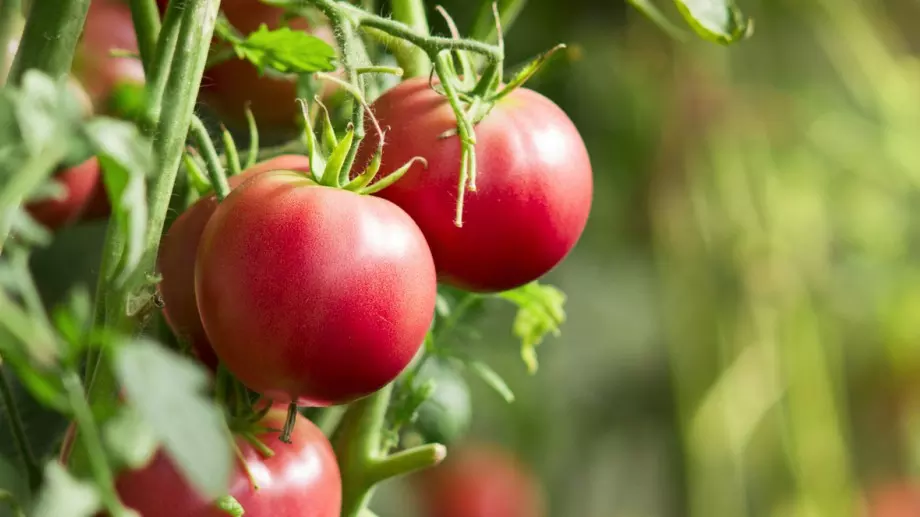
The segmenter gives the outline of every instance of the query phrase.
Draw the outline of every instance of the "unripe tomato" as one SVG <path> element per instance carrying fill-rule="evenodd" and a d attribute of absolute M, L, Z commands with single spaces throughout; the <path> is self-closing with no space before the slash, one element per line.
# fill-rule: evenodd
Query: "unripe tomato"
<path fill-rule="evenodd" d="M 92 0 L 74 59 L 73 73 L 87 91 L 97 111 L 105 112 L 109 98 L 116 86 L 124 83 L 142 85 L 145 79 L 143 66 L 139 58 L 133 57 L 113 57 L 110 52 L 115 49 L 137 52 L 138 47 L 130 9 L 126 3 L 114 0 Z"/>
<path fill-rule="evenodd" d="M 47 199 L 27 204 L 25 208 L 34 219 L 51 229 L 56 229 L 74 222 L 78 219 L 84 210 L 96 186 L 101 183 L 99 162 L 94 156 L 77 165 L 63 169 L 55 175 L 54 180 L 64 188 L 64 194 L 61 198 Z"/>
<path fill-rule="evenodd" d="M 472 419 L 472 403 L 468 385 L 460 373 L 444 364 L 429 360 L 422 369 L 417 382 L 422 383 L 432 379 L 435 383 L 435 388 L 429 399 L 419 406 L 415 429 L 428 441 L 448 445 L 455 442 L 464 436 L 468 430 Z"/>
<path fill-rule="evenodd" d="M 440 465 L 416 475 L 415 480 L 423 517 L 542 517 L 546 515 L 542 489 L 530 471 L 515 458 L 497 446 L 477 444 L 451 449 L 445 461 Z"/>
<path fill-rule="evenodd" d="M 341 508 L 342 486 L 340 472 L 330 443 L 318 428 L 306 418 L 298 416 L 290 444 L 281 443 L 276 432 L 261 434 L 258 438 L 275 452 L 271 458 L 265 458 L 246 441 L 239 438 L 236 442 L 254 479 L 249 478 L 238 462 L 231 476 L 229 494 L 241 504 L 247 517 L 339 517 Z M 125 505 L 139 512 L 142 517 L 227 517 L 226 513 L 198 495 L 175 468 L 163 452 L 157 454 L 149 465 L 139 470 L 124 472 L 117 479 L 116 486 L 119 495 Z M 272 411 L 263 423 L 268 427 L 278 428 L 284 425 L 284 412 Z M 257 491 L 253 486 L 253 480 L 259 486 Z"/>
<path fill-rule="evenodd" d="M 378 98 L 371 107 L 381 126 L 387 129 L 381 172 L 384 177 L 417 155 L 427 159 L 428 167 L 415 163 L 401 179 L 378 194 L 403 208 L 418 223 L 430 245 L 441 281 L 469 291 L 491 292 L 506 290 L 534 281 L 557 265 L 572 249 L 584 229 L 590 209 L 593 190 L 591 164 L 584 144 L 572 121 L 552 101 L 531 90 L 519 88 L 499 102 L 476 127 L 477 191 L 466 193 L 462 229 L 454 226 L 461 154 L 459 137 L 440 138 L 445 132 L 456 129 L 456 119 L 446 98 L 430 88 L 427 78 L 413 78 L 402 83 Z M 380 138 L 368 123 L 368 134 L 356 164 L 367 163 Z"/>
<path fill-rule="evenodd" d="M 217 365 L 217 359 L 207 338 L 197 309 L 194 286 L 194 264 L 204 227 L 218 206 L 217 198 L 212 194 L 199 199 L 175 220 L 162 240 L 156 264 L 162 277 L 159 291 L 165 305 L 164 314 L 168 323 L 177 336 L 188 342 L 199 359 L 213 370 Z M 301 155 L 282 155 L 257 164 L 240 174 L 229 178 L 230 187 L 234 188 L 258 174 L 275 170 L 309 171 L 309 158 Z"/>
<path fill-rule="evenodd" d="M 386 200 L 317 185 L 305 177 L 288 171 L 262 174 L 238 187 L 219 205 L 204 230 L 196 264 L 196 294 L 201 320 L 214 350 L 229 370 L 251 389 L 279 402 L 296 401 L 302 405 L 322 406 L 345 403 L 374 392 L 396 378 L 419 349 L 433 317 L 437 283 L 430 251 L 418 227 L 402 210 Z"/>

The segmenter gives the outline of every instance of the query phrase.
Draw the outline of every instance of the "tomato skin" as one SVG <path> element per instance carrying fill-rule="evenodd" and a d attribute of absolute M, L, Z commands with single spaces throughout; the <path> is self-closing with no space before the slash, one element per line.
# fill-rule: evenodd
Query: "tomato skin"
<path fill-rule="evenodd" d="M 25 208 L 34 219 L 51 229 L 57 229 L 76 221 L 84 210 L 96 186 L 101 183 L 99 162 L 94 156 L 81 163 L 65 169 L 56 174 L 55 180 L 65 188 L 65 195 L 60 199 L 48 199 L 27 204 Z"/>
<path fill-rule="evenodd" d="M 865 502 L 862 515 L 866 517 L 915 517 L 920 514 L 920 486 L 906 482 L 902 482 L 876 488 L 869 493 Z"/>
<path fill-rule="evenodd" d="M 371 106 L 382 127 L 388 127 L 380 176 L 388 174 L 415 156 L 427 158 L 428 168 L 415 163 L 402 179 L 378 194 L 405 209 L 418 223 L 430 244 L 441 281 L 469 291 L 490 292 L 506 290 L 534 281 L 556 266 L 575 245 L 585 226 L 590 209 L 593 188 L 591 167 L 586 147 L 571 120 L 551 101 L 532 90 L 518 89 L 497 104 L 488 116 L 476 126 L 477 192 L 466 192 L 462 229 L 454 225 L 460 163 L 460 147 L 458 137 L 438 138 L 457 124 L 447 100 L 429 87 L 427 78 L 413 78 L 388 91 Z M 368 136 L 361 148 L 358 164 L 367 163 L 380 138 L 368 123 Z"/>
<path fill-rule="evenodd" d="M 208 337 L 221 361 L 248 387 L 278 402 L 297 401 L 299 405 L 322 406 L 346 403 L 376 391 L 394 379 L 417 353 L 433 318 L 436 289 L 434 266 L 426 241 L 414 222 L 399 208 L 385 200 L 318 185 L 290 173 L 274 172 L 258 176 L 233 191 L 217 209 L 204 230 L 196 264 L 197 305 Z"/>
<path fill-rule="evenodd" d="M 197 357 L 212 370 L 216 370 L 218 361 L 208 340 L 201 322 L 196 303 L 194 283 L 194 266 L 200 240 L 206 224 L 218 206 L 217 198 L 212 194 L 199 199 L 175 220 L 162 240 L 156 265 L 162 276 L 159 291 L 165 305 L 164 314 L 168 323 L 175 333 L 190 344 Z M 273 170 L 309 171 L 309 158 L 301 155 L 282 155 L 257 164 L 240 174 L 229 178 L 230 188 L 235 188 L 252 177 Z"/>
<path fill-rule="evenodd" d="M 138 47 L 130 9 L 126 3 L 114 0 L 92 0 L 74 60 L 73 73 L 87 91 L 97 111 L 106 112 L 105 107 L 114 88 L 121 83 L 144 85 L 145 77 L 142 62 L 136 57 L 114 57 L 110 55 L 111 50 L 118 49 L 137 52 Z"/>
<path fill-rule="evenodd" d="M 446 460 L 440 465 L 422 472 L 415 477 L 418 497 L 421 504 L 423 517 L 544 517 L 546 513 L 541 487 L 529 471 L 511 455 L 496 446 L 480 444 L 468 445 L 451 449 Z"/>
<path fill-rule="evenodd" d="M 304 417 L 298 417 L 290 445 L 280 442 L 278 433 L 266 433 L 258 437 L 275 452 L 274 456 L 266 459 L 246 441 L 238 438 L 237 443 L 259 488 L 254 490 L 251 483 L 238 461 L 232 475 L 229 492 L 244 508 L 246 517 L 338 517 L 340 513 L 342 486 L 340 472 L 330 443 L 318 428 Z M 139 470 L 122 473 L 117 479 L 116 488 L 125 505 L 139 512 L 142 517 L 226 517 L 226 513 L 202 498 L 185 481 L 175 469 L 166 455 L 161 452 L 157 454 L 151 464 Z M 273 411 L 264 423 L 269 427 L 278 428 L 284 426 L 284 412 Z"/>

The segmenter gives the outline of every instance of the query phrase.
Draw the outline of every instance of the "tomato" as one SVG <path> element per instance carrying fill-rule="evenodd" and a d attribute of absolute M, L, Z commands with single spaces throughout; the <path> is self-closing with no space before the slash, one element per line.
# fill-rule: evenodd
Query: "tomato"
<path fill-rule="evenodd" d="M 445 97 L 430 89 L 427 78 L 413 78 L 384 93 L 371 107 L 382 127 L 388 127 L 380 175 L 385 176 L 417 155 L 427 159 L 428 167 L 415 163 L 402 179 L 378 194 L 403 208 L 418 223 L 430 245 L 441 281 L 469 291 L 492 292 L 514 288 L 535 280 L 556 266 L 572 249 L 584 229 L 590 209 L 593 188 L 591 167 L 584 143 L 567 115 L 548 99 L 531 90 L 518 89 L 496 104 L 490 114 L 476 126 L 477 191 L 466 193 L 462 229 L 454 225 L 460 164 L 460 146 L 458 137 L 440 138 L 443 133 L 456 127 L 455 117 Z M 380 138 L 368 123 L 368 134 L 356 164 L 365 164 Z"/>
<path fill-rule="evenodd" d="M 423 383 L 430 379 L 434 380 L 435 388 L 430 397 L 419 407 L 415 428 L 427 441 L 440 443 L 449 445 L 461 438 L 468 430 L 472 417 L 472 404 L 468 385 L 462 376 L 448 365 L 437 362 L 430 358 L 421 371 L 417 382 Z"/>
<path fill-rule="evenodd" d="M 275 452 L 271 458 L 265 458 L 245 440 L 236 441 L 258 487 L 257 491 L 239 463 L 231 477 L 229 494 L 241 504 L 247 517 L 338 517 L 341 509 L 342 486 L 340 474 L 331 445 L 319 429 L 305 417 L 298 417 L 291 439 L 291 445 L 280 442 L 277 432 L 257 436 Z M 142 517 L 226 517 L 227 514 L 199 496 L 177 471 L 163 452 L 156 455 L 151 463 L 143 469 L 121 473 L 116 482 L 118 493 L 125 505 L 139 512 Z M 278 428 L 284 426 L 284 412 L 272 411 L 264 423 L 269 427 Z"/>
<path fill-rule="evenodd" d="M 194 265 L 202 233 L 206 224 L 218 206 L 216 198 L 213 194 L 200 199 L 175 220 L 163 238 L 157 261 L 158 269 L 163 277 L 158 289 L 165 304 L 164 314 L 168 323 L 176 334 L 191 345 L 194 352 L 203 363 L 213 369 L 217 367 L 217 359 L 209 343 L 200 319 L 196 303 L 194 285 Z M 309 170 L 309 157 L 297 155 L 282 155 L 260 163 L 238 175 L 229 178 L 230 187 L 234 188 L 256 175 L 273 170 L 293 170 L 305 172 Z"/>
<path fill-rule="evenodd" d="M 238 128 L 246 126 L 245 109 L 247 102 L 251 102 L 251 109 L 259 127 L 280 133 L 287 133 L 297 130 L 302 111 L 297 101 L 296 76 L 273 75 L 269 72 L 262 76 L 250 62 L 234 57 L 229 60 L 218 64 L 208 69 L 202 82 L 201 98 L 217 112 L 223 122 L 229 126 Z M 264 23 L 271 29 L 280 27 L 284 10 L 250 0 L 224 0 L 220 8 L 234 27 L 244 34 L 254 32 Z M 331 43 L 335 40 L 331 31 L 325 26 L 313 31 L 315 35 Z M 289 28 L 301 30 L 310 30 L 306 19 L 298 18 L 289 22 Z"/>
<path fill-rule="evenodd" d="M 426 470 L 415 476 L 417 491 L 423 512 L 422 517 L 542 517 L 546 515 L 542 489 L 529 470 L 508 453 L 496 446 L 477 444 L 451 449 L 444 463 L 431 469 Z"/>
<path fill-rule="evenodd" d="M 208 339 L 225 365 L 249 388 L 279 402 L 296 401 L 301 405 L 322 406 L 345 403 L 369 394 L 389 383 L 403 370 L 417 352 L 433 318 L 436 293 L 434 264 L 424 237 L 408 215 L 388 201 L 343 190 L 319 186 L 304 177 L 290 172 L 271 172 L 254 178 L 234 190 L 218 207 L 205 228 L 195 267 L 197 303 Z"/>
<path fill-rule="evenodd" d="M 920 486 L 904 482 L 877 488 L 869 493 L 864 505 L 863 511 L 860 515 L 867 517 L 915 517 L 920 514 Z"/>
<path fill-rule="evenodd" d="M 34 219 L 51 229 L 56 229 L 76 221 L 81 215 L 97 184 L 101 183 L 99 161 L 93 157 L 77 165 L 62 170 L 57 173 L 54 180 L 64 188 L 64 195 L 58 199 L 49 199 L 28 203 L 25 208 Z"/>
<path fill-rule="evenodd" d="M 98 110 L 104 112 L 113 90 L 121 83 L 142 85 L 144 81 L 144 71 L 140 59 L 133 57 L 113 57 L 110 52 L 116 49 L 137 52 L 138 48 L 129 5 L 116 0 L 92 0 L 74 59 L 73 73 L 83 85 Z"/>

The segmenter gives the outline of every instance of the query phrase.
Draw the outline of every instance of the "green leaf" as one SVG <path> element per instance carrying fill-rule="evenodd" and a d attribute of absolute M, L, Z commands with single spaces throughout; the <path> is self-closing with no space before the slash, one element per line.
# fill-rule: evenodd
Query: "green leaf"
<path fill-rule="evenodd" d="M 53 237 L 51 232 L 45 227 L 37 221 L 25 210 L 18 206 L 12 220 L 11 231 L 18 239 L 23 244 L 30 247 L 41 247 L 48 246 L 51 242 Z"/>
<path fill-rule="evenodd" d="M 218 509 L 232 517 L 243 517 L 245 514 L 244 508 L 236 499 L 229 495 L 224 495 L 217 499 L 215 503 Z"/>
<path fill-rule="evenodd" d="M 0 339 L 0 355 L 11 361 L 18 358 L 27 361 L 38 366 L 47 368 L 55 365 L 60 355 L 60 349 L 55 337 L 48 326 L 40 319 L 32 316 L 25 310 L 17 304 L 4 292 L 0 290 L 0 330 L 5 331 L 8 336 L 0 336 L 6 339 Z"/>
<path fill-rule="evenodd" d="M 114 368 L 127 400 L 153 432 L 184 476 L 206 499 L 213 499 L 227 493 L 232 464 L 232 447 L 221 410 L 204 392 L 209 377 L 199 365 L 149 340 L 141 339 L 117 348 Z"/>
<path fill-rule="evenodd" d="M 0 498 L 0 517 L 20 517 L 14 511 L 14 506 L 26 507 L 29 501 L 30 494 L 27 482 L 15 465 L 14 462 L 3 456 L 0 456 L 0 491 L 5 492 L 7 496 Z"/>
<path fill-rule="evenodd" d="M 486 364 L 478 361 L 466 361 L 462 363 L 469 371 L 477 376 L 490 387 L 494 390 L 508 403 L 514 402 L 515 396 L 502 377 L 490 367 Z"/>
<path fill-rule="evenodd" d="M 728 44 L 736 42 L 749 36 L 753 29 L 753 22 L 743 14 L 734 0 L 675 0 L 677 7 L 689 25 L 703 38 L 721 44 Z"/>
<path fill-rule="evenodd" d="M 450 302 L 444 295 L 439 292 L 436 298 L 436 306 L 435 306 L 437 315 L 442 318 L 445 318 L 449 316 L 451 312 Z"/>
<path fill-rule="evenodd" d="M 120 261 L 114 265 L 112 270 L 105 272 L 119 284 L 123 282 L 139 264 L 143 251 L 147 220 L 146 187 L 145 179 L 153 165 L 153 157 L 149 141 L 143 138 L 135 125 L 127 122 L 106 118 L 98 118 L 87 124 L 87 133 L 97 152 L 103 171 L 105 186 L 110 199 L 113 212 L 123 246 Z"/>
<path fill-rule="evenodd" d="M 121 410 L 115 417 L 108 421 L 103 430 L 105 443 L 109 451 L 120 461 L 122 465 L 131 469 L 136 469 L 142 467 L 148 463 L 155 453 L 159 445 L 157 438 L 135 409 L 129 406 Z"/>
<path fill-rule="evenodd" d="M 73 358 L 82 352 L 88 344 L 88 334 L 92 312 L 92 301 L 89 293 L 85 287 L 79 287 L 71 291 L 65 304 L 55 307 L 52 314 L 52 320 L 60 335 L 70 346 L 69 355 Z"/>
<path fill-rule="evenodd" d="M 264 23 L 256 31 L 251 33 L 241 41 L 231 41 L 238 56 L 251 62 L 263 73 L 267 67 L 282 73 L 299 74 L 335 70 L 336 52 L 329 44 L 317 37 L 302 31 L 292 30 L 286 26 L 272 31 Z"/>
<path fill-rule="evenodd" d="M 521 353 L 530 373 L 537 371 L 538 365 L 535 348 L 541 343 L 547 334 L 559 335 L 560 331 L 559 327 L 565 320 L 564 304 L 566 297 L 562 291 L 555 287 L 534 282 L 518 288 L 500 293 L 496 295 L 518 306 L 518 311 L 513 324 L 513 334 L 521 340 L 522 348 Z"/>
<path fill-rule="evenodd" d="M 37 517 L 92 517 L 100 508 L 100 499 L 97 489 L 94 485 L 76 480 L 56 461 L 51 461 L 46 465 L 44 487 L 38 497 L 34 508 L 30 515 Z"/>

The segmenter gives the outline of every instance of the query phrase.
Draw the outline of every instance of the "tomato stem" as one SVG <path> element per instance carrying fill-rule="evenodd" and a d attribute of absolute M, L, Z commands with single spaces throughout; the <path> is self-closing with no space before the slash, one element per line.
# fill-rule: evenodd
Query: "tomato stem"
<path fill-rule="evenodd" d="M 5 81 L 5 71 L 7 71 L 10 64 L 8 61 L 9 57 L 7 50 L 10 43 L 16 36 L 16 33 L 22 21 L 22 9 L 21 0 L 3 0 L 0 4 L 0 87 Z"/>
<path fill-rule="evenodd" d="M 114 477 L 106 456 L 101 437 L 89 404 L 84 397 L 83 386 L 79 377 L 74 371 L 64 372 L 62 380 L 70 404 L 83 446 L 87 454 L 90 469 L 99 490 L 102 501 L 108 512 L 113 517 L 125 517 L 133 515 L 120 501 L 114 487 Z"/>
<path fill-rule="evenodd" d="M 255 165 L 258 161 L 259 149 L 259 138 L 258 127 L 253 113 L 251 109 L 251 104 L 247 101 L 245 108 L 245 112 L 248 128 L 250 141 L 246 163 L 243 169 L 247 169 Z"/>
<path fill-rule="evenodd" d="M 229 194 L 230 188 L 225 171 L 221 163 L 213 142 L 209 134 L 202 121 L 198 117 L 193 115 L 190 127 L 190 132 L 197 142 L 199 150 L 203 156 L 210 181 L 218 200 L 221 201 Z"/>
<path fill-rule="evenodd" d="M 393 19 L 403 23 L 418 34 L 428 35 L 430 31 L 425 10 L 425 6 L 422 0 L 391 0 Z M 396 53 L 397 60 L 405 72 L 407 78 L 427 75 L 431 68 L 431 61 L 423 49 L 401 47 L 400 51 Z"/>
<path fill-rule="evenodd" d="M 34 0 L 31 5 L 19 48 L 9 76 L 9 84 L 18 85 L 27 70 L 37 69 L 55 78 L 63 77 L 70 72 L 76 46 L 83 28 L 90 2 L 89 0 Z"/>
<path fill-rule="evenodd" d="M 13 440 L 21 456 L 25 469 L 30 489 L 34 491 L 42 484 L 42 472 L 31 448 L 19 410 L 12 392 L 11 386 L 4 368 L 0 367 L 0 392 L 10 428 L 11 428 Z"/>
<path fill-rule="evenodd" d="M 281 435 L 279 439 L 284 443 L 291 444 L 291 435 L 295 426 L 298 413 L 296 402 L 292 402 L 289 404 L 285 423 Z"/>
<path fill-rule="evenodd" d="M 145 73 L 150 74 L 150 69 L 156 54 L 157 40 L 160 29 L 160 18 L 157 6 L 155 0 L 130 0 L 131 15 L 137 38 L 138 48 L 141 60 L 144 66 Z"/>

